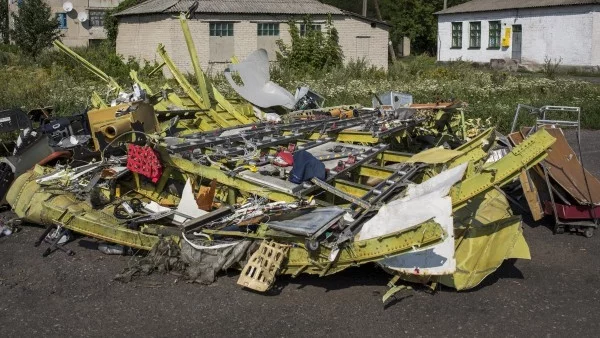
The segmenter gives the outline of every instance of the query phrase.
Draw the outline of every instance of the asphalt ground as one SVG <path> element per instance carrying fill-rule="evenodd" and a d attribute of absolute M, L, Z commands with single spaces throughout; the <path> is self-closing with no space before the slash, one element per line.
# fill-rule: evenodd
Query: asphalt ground
<path fill-rule="evenodd" d="M 0 337 L 79 336 L 107 337 L 114 336 L 227 336 L 452 336 L 597 336 L 600 331 L 600 234 L 589 239 L 573 234 L 553 235 L 547 223 L 527 222 L 523 230 L 531 250 L 532 260 L 507 261 L 477 288 L 467 292 L 457 292 L 445 287 L 433 292 L 421 287 L 400 293 L 386 305 L 380 302 L 390 276 L 373 265 L 350 269 L 325 278 L 304 275 L 294 279 L 283 276 L 277 280 L 275 289 L 266 295 L 244 290 L 236 285 L 236 273 L 220 277 L 217 282 L 209 286 L 187 283 L 172 275 L 152 275 L 125 285 L 112 279 L 136 259 L 130 256 L 107 256 L 96 250 L 97 241 L 83 237 L 68 245 L 77 253 L 74 257 L 58 252 L 42 259 L 43 248 L 33 248 L 33 242 L 42 232 L 42 228 L 26 227 L 9 237 L 0 238 Z M 600 132 L 584 131 L 582 142 L 585 165 L 596 175 L 600 175 Z M 2 218 L 11 218 L 10 213 L 3 213 Z"/>

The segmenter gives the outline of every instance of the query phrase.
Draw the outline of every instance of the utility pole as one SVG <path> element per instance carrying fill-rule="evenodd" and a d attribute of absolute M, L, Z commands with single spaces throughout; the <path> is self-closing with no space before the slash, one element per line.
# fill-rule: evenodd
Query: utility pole
<path fill-rule="evenodd" d="M 449 0 L 444 0 L 444 4 L 443 9 L 447 9 L 447 1 Z"/>
<path fill-rule="evenodd" d="M 388 44 L 388 50 L 393 64 L 396 60 L 396 56 L 395 52 L 394 47 L 390 40 Z M 383 21 L 380 9 L 378 0 L 373 0 L 376 14 L 379 21 Z M 366 0 L 363 1 L 366 3 Z"/>
<path fill-rule="evenodd" d="M 362 16 L 366 17 L 367 16 L 367 12 L 368 0 L 363 0 Z"/>

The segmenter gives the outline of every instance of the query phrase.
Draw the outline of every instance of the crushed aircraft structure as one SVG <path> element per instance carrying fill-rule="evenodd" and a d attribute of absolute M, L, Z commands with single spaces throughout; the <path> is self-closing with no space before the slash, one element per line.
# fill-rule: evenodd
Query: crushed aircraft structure
<path fill-rule="evenodd" d="M 62 242 L 68 231 L 124 247 L 148 252 L 138 265 L 123 272 L 118 278 L 125 281 L 161 268 L 180 270 L 189 280 L 212 284 L 221 271 L 240 269 L 239 285 L 262 292 L 273 286 L 278 275 L 331 275 L 348 268 L 374 262 L 393 276 L 384 300 L 403 288 L 399 281 L 432 285 L 441 284 L 461 291 L 476 287 L 508 258 L 531 259 L 519 216 L 513 214 L 505 187 L 519 181 L 532 211 L 561 217 L 589 211 L 588 228 L 594 229 L 598 218 L 597 181 L 579 164 L 569 163 L 576 184 L 569 184 L 557 168 L 566 166 L 558 155 L 574 156 L 553 121 L 540 119 L 536 126 L 504 137 L 491 128 L 467 134 L 461 102 L 414 104 L 410 95 L 391 92 L 375 96 L 373 109 L 355 105 L 325 107 L 321 96 L 303 87 L 294 95 L 270 81 L 262 51 L 226 69 L 226 77 L 244 100 L 223 96 L 210 82 L 199 65 L 184 12 L 180 17 L 197 81 L 194 87 L 176 67 L 162 46 L 157 49 L 166 66 L 186 95 L 179 95 L 167 85 L 157 92 L 149 87 L 132 71 L 133 91 L 128 94 L 112 78 L 58 42 L 54 43 L 116 91 L 110 104 L 94 94 L 94 110 L 63 120 L 44 114 L 37 128 L 23 112 L 0 112 L 14 122 L 1 131 L 19 131 L 19 138 L 8 156 L 0 160 L 0 178 L 8 189 L 0 192 L 21 221 L 43 225 L 47 228 L 35 245 L 50 242 L 46 255 L 57 249 L 73 254 Z M 538 182 L 547 182 L 548 199 L 536 194 L 543 187 Z M 231 73 L 238 71 L 244 86 L 236 84 Z M 587 194 L 579 191 L 586 180 Z M 534 173 L 544 180 L 533 180 Z"/>

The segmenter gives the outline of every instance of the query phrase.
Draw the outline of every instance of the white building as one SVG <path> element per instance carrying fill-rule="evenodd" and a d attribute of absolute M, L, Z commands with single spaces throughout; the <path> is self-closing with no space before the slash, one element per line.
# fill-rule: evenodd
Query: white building
<path fill-rule="evenodd" d="M 122 0 L 45 0 L 58 20 L 60 29 L 62 34 L 61 41 L 71 47 L 84 46 L 88 46 L 106 39 L 106 32 L 103 26 L 106 11 L 117 6 Z M 18 8 L 20 3 L 27 0 L 9 0 L 9 12 L 18 12 Z M 12 16 L 9 23 L 12 28 Z"/>
<path fill-rule="evenodd" d="M 303 33 L 304 28 L 302 22 L 305 15 L 310 15 L 313 22 L 313 29 L 324 31 L 328 15 L 331 15 L 333 23 L 339 34 L 339 42 L 346 61 L 364 59 L 372 65 L 387 69 L 388 59 L 389 24 L 361 16 L 313 0 L 204 0 L 199 2 L 193 18 L 188 21 L 202 67 L 209 70 L 213 68 L 220 69 L 229 62 L 232 55 L 242 59 L 257 49 L 262 48 L 266 49 L 271 60 L 275 60 L 275 53 L 278 49 L 276 43 L 280 39 L 288 45 L 291 41 L 288 24 L 292 19 Z M 159 43 L 163 44 L 167 52 L 182 71 L 192 72 L 192 67 L 177 14 L 187 11 L 193 0 L 150 0 L 141 4 L 117 13 L 119 33 L 117 39 L 117 52 L 125 57 L 133 57 L 140 60 L 163 62 L 156 52 Z"/>
<path fill-rule="evenodd" d="M 578 66 L 600 66 L 600 0 L 475 0 L 437 12 L 438 18 L 438 61 L 451 61 L 461 59 L 465 61 L 481 62 L 486 63 L 493 59 L 512 59 L 524 64 L 543 64 L 546 60 L 561 61 L 561 65 Z"/>

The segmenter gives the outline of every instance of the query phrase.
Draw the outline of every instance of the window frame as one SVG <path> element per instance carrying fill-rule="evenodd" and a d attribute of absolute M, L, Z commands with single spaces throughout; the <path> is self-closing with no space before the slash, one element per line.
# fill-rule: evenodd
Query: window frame
<path fill-rule="evenodd" d="M 451 48 L 454 49 L 462 49 L 463 27 L 463 22 L 452 22 L 451 25 Z"/>
<path fill-rule="evenodd" d="M 481 47 L 481 21 L 471 21 L 473 22 L 469 22 L 469 49 L 480 49 Z M 474 27 L 478 27 L 475 30 Z"/>
<path fill-rule="evenodd" d="M 90 27 L 103 27 L 104 25 L 104 19 L 106 11 L 93 9 L 95 10 L 88 10 L 89 22 Z M 100 25 L 96 25 L 92 23 L 95 21 L 98 20 Z M 97 14 L 100 14 L 99 19 L 97 15 Z"/>
<path fill-rule="evenodd" d="M 218 21 L 220 22 L 209 22 L 209 36 L 212 37 L 233 37 L 234 35 L 234 22 L 228 22 L 222 21 L 224 22 Z M 225 32 L 227 34 L 222 34 Z"/>
<path fill-rule="evenodd" d="M 266 37 L 280 36 L 280 24 L 277 22 L 265 22 L 263 23 L 257 23 L 257 36 Z"/>
<path fill-rule="evenodd" d="M 500 20 L 496 20 L 494 21 L 489 21 L 489 34 L 488 49 L 500 49 L 501 47 L 502 31 L 502 24 Z M 492 28 L 494 24 L 495 28 Z"/>
<path fill-rule="evenodd" d="M 308 32 L 306 29 L 306 24 L 302 23 L 301 22 L 299 29 L 300 36 L 306 36 L 307 32 Z M 322 25 L 320 24 L 311 24 L 312 29 L 310 30 L 315 31 L 323 32 L 322 31 Z"/>
<path fill-rule="evenodd" d="M 59 12 L 55 14 L 55 16 L 57 19 L 59 24 L 58 28 L 61 29 L 68 29 L 67 17 L 67 13 L 61 12 Z"/>

